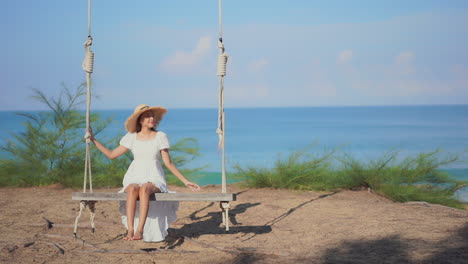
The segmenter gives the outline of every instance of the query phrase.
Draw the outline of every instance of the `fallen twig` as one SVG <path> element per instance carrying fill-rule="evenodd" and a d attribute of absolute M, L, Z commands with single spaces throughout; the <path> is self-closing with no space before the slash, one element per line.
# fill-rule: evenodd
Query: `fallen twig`
<path fill-rule="evenodd" d="M 405 204 L 412 205 L 421 205 L 427 207 L 431 206 L 430 205 L 429 203 L 421 201 L 408 201 L 410 202 L 405 202 Z"/>
<path fill-rule="evenodd" d="M 57 249 L 60 254 L 64 254 L 65 252 L 65 251 L 58 243 L 48 242 L 40 242 L 38 243 L 43 243 L 48 244 L 53 246 Z"/>
<path fill-rule="evenodd" d="M 47 229 L 51 229 L 54 225 L 54 223 L 46 218 L 45 217 L 41 217 L 46 221 L 47 227 Z"/>
<path fill-rule="evenodd" d="M 46 237 L 51 238 L 55 238 L 62 239 L 74 242 L 79 244 L 83 246 L 89 247 L 94 249 L 98 248 L 97 247 L 89 243 L 88 243 L 81 239 L 77 238 L 73 238 L 72 236 L 68 236 L 52 234 L 42 234 L 40 235 Z"/>
<path fill-rule="evenodd" d="M 461 212 L 465 212 L 465 210 L 464 209 L 460 209 L 447 206 L 438 204 L 433 204 L 421 201 L 408 201 L 410 202 L 406 202 L 403 204 L 414 205 L 418 205 L 426 207 L 439 207 L 453 211 Z"/>
<path fill-rule="evenodd" d="M 198 246 L 205 247 L 213 248 L 221 251 L 228 252 L 234 254 L 261 254 L 266 255 L 281 256 L 285 257 L 290 256 L 290 254 L 283 252 L 276 252 L 260 250 L 253 248 L 228 248 L 203 242 L 197 241 L 194 240 L 188 237 L 184 237 L 184 241 L 187 242 L 191 243 Z"/>
<path fill-rule="evenodd" d="M 28 242 L 24 244 L 23 243 L 23 247 L 27 247 L 31 246 L 37 242 L 33 241 L 30 241 L 32 242 Z"/>
<path fill-rule="evenodd" d="M 112 249 L 106 250 L 108 249 L 87 250 L 83 250 L 83 252 L 92 253 L 114 254 L 139 254 L 160 253 L 200 253 L 197 251 L 190 251 L 180 250 L 182 251 L 176 250 L 161 249 L 153 248 L 144 248 L 142 249 Z"/>
<path fill-rule="evenodd" d="M 39 224 L 24 224 L 21 226 L 26 226 L 43 227 L 45 224 L 49 230 L 52 227 L 59 227 L 72 228 L 75 226 L 72 224 L 62 224 L 52 223 L 51 221 L 51 227 L 49 227 L 49 223 L 43 224 L 45 223 Z M 78 227 L 85 228 L 91 228 L 91 225 L 89 224 L 79 224 Z"/>

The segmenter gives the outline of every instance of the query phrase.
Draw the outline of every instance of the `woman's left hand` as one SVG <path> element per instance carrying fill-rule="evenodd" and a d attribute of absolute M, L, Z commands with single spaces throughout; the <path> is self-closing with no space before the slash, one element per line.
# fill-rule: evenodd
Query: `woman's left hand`
<path fill-rule="evenodd" d="M 191 182 L 187 182 L 186 181 L 185 186 L 189 188 L 193 191 L 198 191 L 200 190 L 200 186 L 198 184 Z"/>

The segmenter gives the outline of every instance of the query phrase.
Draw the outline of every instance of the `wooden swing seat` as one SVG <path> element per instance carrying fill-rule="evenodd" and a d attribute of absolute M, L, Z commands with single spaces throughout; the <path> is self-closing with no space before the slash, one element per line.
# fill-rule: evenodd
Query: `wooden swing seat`
<path fill-rule="evenodd" d="M 150 200 L 163 201 L 228 201 L 236 201 L 236 194 L 230 193 L 155 193 L 155 195 L 151 195 Z M 72 200 L 89 201 L 126 201 L 127 195 L 126 193 L 117 193 L 111 192 L 107 193 L 103 192 L 72 192 Z"/>
<path fill-rule="evenodd" d="M 219 202 L 222 209 L 222 219 L 227 231 L 229 231 L 229 216 L 228 212 L 230 207 L 229 202 L 236 200 L 236 194 L 230 193 L 156 193 L 150 196 L 150 200 L 157 201 L 204 201 Z M 77 238 L 77 232 L 78 222 L 83 210 L 88 207 L 91 213 L 91 225 L 93 234 L 95 229 L 94 223 L 95 209 L 95 203 L 98 201 L 126 201 L 127 197 L 127 193 L 105 192 L 72 192 L 72 200 L 80 200 L 80 210 L 77 218 L 76 216 L 73 236 Z"/>

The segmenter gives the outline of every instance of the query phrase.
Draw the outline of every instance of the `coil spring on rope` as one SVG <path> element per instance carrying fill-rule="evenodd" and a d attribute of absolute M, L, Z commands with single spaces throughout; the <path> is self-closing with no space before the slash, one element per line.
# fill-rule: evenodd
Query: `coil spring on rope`
<path fill-rule="evenodd" d="M 83 62 L 83 67 L 84 71 L 89 72 L 87 73 L 91 73 L 93 72 L 94 62 L 94 53 L 92 51 L 88 50 L 87 50 L 84 61 Z"/>
<path fill-rule="evenodd" d="M 85 58 L 84 58 L 82 66 L 84 71 L 88 73 L 92 73 L 93 72 L 94 64 L 94 52 L 91 51 L 90 48 L 92 44 L 92 38 L 90 37 L 87 38 L 89 39 L 85 42 L 84 47 L 85 45 Z"/>
<path fill-rule="evenodd" d="M 220 76 L 225 76 L 226 74 L 226 68 L 228 57 L 228 56 L 224 51 L 224 46 L 221 39 L 219 40 L 218 41 L 218 47 L 220 48 L 221 52 L 221 54 L 219 54 L 217 64 L 217 75 Z"/>
<path fill-rule="evenodd" d="M 226 74 L 226 68 L 228 57 L 226 53 L 225 53 L 218 55 L 218 60 L 217 75 L 220 76 L 225 76 Z"/>

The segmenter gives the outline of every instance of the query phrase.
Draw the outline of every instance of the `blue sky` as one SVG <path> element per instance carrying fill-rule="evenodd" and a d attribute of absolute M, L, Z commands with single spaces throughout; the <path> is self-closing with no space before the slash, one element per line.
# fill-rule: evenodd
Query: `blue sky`
<path fill-rule="evenodd" d="M 223 34 L 226 50 L 230 57 L 225 82 L 225 107 L 407 105 L 436 104 L 468 104 L 468 1 L 401 0 L 309 1 L 270 1 L 223 0 Z M 151 0 L 127 1 L 94 0 L 92 18 L 93 50 L 96 56 L 93 77 L 93 94 L 98 96 L 92 103 L 92 109 L 132 109 L 139 104 L 161 105 L 171 108 L 196 108 L 217 107 L 218 79 L 216 72 L 218 25 L 218 0 L 183 1 L 159 1 Z M 1 48 L 2 52 L 0 64 L 1 84 L 0 110 L 33 110 L 44 109 L 41 105 L 30 98 L 32 88 L 37 88 L 50 95 L 58 95 L 62 83 L 73 89 L 86 79 L 81 66 L 84 55 L 83 45 L 87 36 L 87 0 L 17 0 L 3 2 L 0 12 Z"/>

